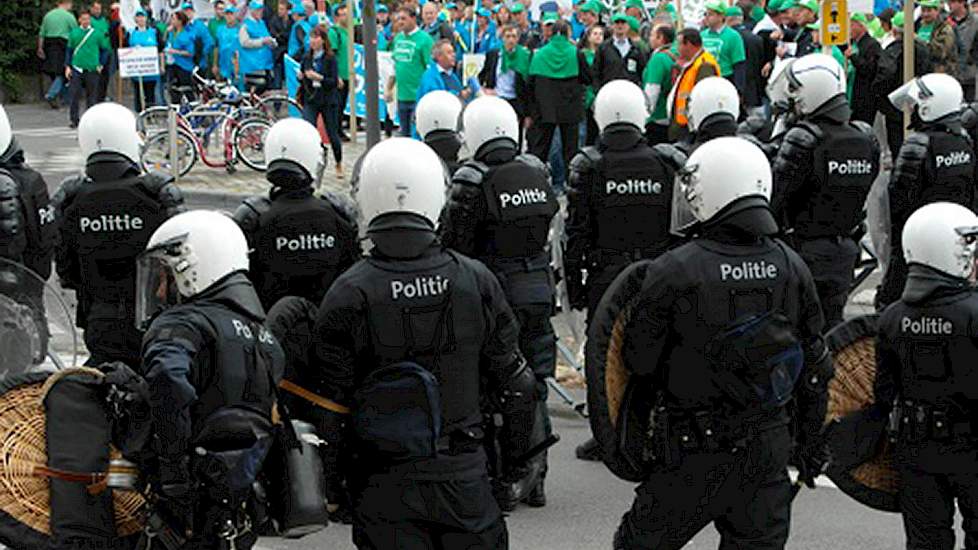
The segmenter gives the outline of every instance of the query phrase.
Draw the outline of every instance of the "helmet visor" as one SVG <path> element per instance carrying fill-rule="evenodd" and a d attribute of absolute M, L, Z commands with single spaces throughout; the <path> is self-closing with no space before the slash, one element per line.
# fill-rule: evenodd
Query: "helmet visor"
<path fill-rule="evenodd" d="M 976 283 L 976 275 L 978 275 L 978 226 L 966 226 L 955 228 L 956 233 L 961 237 L 964 242 L 964 248 L 967 262 L 971 265 L 971 269 L 968 278 L 972 283 Z"/>
<path fill-rule="evenodd" d="M 698 164 L 688 164 L 677 172 L 672 198 L 670 226 L 670 232 L 675 235 L 683 237 L 688 236 L 690 229 L 699 221 L 694 214 L 691 202 L 695 200 L 699 190 L 698 179 Z"/>
<path fill-rule="evenodd" d="M 917 104 L 919 98 L 926 97 L 932 94 L 919 78 L 915 78 L 895 90 L 888 95 L 888 99 L 893 106 L 899 110 L 903 110 L 908 109 L 912 111 Z"/>
<path fill-rule="evenodd" d="M 142 330 L 147 329 L 151 321 L 160 313 L 166 309 L 180 303 L 181 299 L 173 266 L 174 260 L 180 256 L 181 241 L 174 244 L 168 243 L 146 251 L 137 260 L 135 319 L 136 327 Z"/>

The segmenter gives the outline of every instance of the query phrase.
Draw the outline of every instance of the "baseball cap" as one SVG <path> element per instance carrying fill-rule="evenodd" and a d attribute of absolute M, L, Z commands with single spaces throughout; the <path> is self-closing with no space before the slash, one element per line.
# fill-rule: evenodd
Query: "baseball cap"
<path fill-rule="evenodd" d="M 264 7 L 264 3 L 260 1 L 256 0 L 252 0 L 249 5 L 249 9 L 254 10 L 263 9 Z"/>
<path fill-rule="evenodd" d="M 180 10 L 188 10 L 186 9 L 195 10 L 194 6 L 192 2 L 183 2 L 181 6 Z"/>
<path fill-rule="evenodd" d="M 726 13 L 727 7 L 726 3 L 720 0 L 717 0 L 709 2 L 705 5 L 705 10 L 716 12 L 722 14 Z"/>
<path fill-rule="evenodd" d="M 544 25 L 555 23 L 559 18 L 558 14 L 555 12 L 543 12 L 541 19 L 541 23 Z"/>
<path fill-rule="evenodd" d="M 451 3 L 447 3 L 445 7 L 447 9 L 457 9 L 457 4 L 453 2 L 449 2 Z"/>
<path fill-rule="evenodd" d="M 865 14 L 861 13 L 856 13 L 851 16 L 851 20 L 853 21 L 862 23 L 864 25 L 868 24 L 868 20 Z"/>
<path fill-rule="evenodd" d="M 624 6 L 625 9 L 633 8 L 644 9 L 644 3 L 640 0 L 627 0 Z"/>
<path fill-rule="evenodd" d="M 525 11 L 525 6 L 521 3 L 517 2 L 510 8 L 510 12 L 513 14 L 517 14 L 522 12 Z"/>
<path fill-rule="evenodd" d="M 626 21 L 628 22 L 630 29 L 634 32 L 639 32 L 641 27 L 639 20 L 633 16 L 626 15 Z"/>
<path fill-rule="evenodd" d="M 491 17 L 491 12 L 486 8 L 480 8 L 476 11 L 477 16 L 489 18 Z"/>
<path fill-rule="evenodd" d="M 234 5 L 230 4 L 225 6 L 224 12 L 233 14 L 237 13 L 237 9 Z"/>
<path fill-rule="evenodd" d="M 934 8 L 940 8 L 940 0 L 919 0 L 917 3 L 919 7 Z"/>
<path fill-rule="evenodd" d="M 783 12 L 791 9 L 797 7 L 798 4 L 793 0 L 783 0 L 779 7 L 779 12 Z"/>
<path fill-rule="evenodd" d="M 301 2 L 298 2 L 291 8 L 290 13 L 292 15 L 306 15 L 306 11 L 305 8 Z"/>
<path fill-rule="evenodd" d="M 628 23 L 628 19 L 627 16 L 623 13 L 617 13 L 613 15 L 611 19 L 612 23 L 624 22 Z"/>
<path fill-rule="evenodd" d="M 389 13 L 389 10 L 386 4 L 378 4 L 376 8 L 377 12 Z"/>
<path fill-rule="evenodd" d="M 600 8 L 595 5 L 594 1 L 589 0 L 584 3 L 579 9 L 578 11 L 583 12 L 588 12 L 596 14 L 600 13 Z"/>
<path fill-rule="evenodd" d="M 743 17 L 743 10 L 738 6 L 733 6 L 729 8 L 725 12 L 726 17 Z"/>
<path fill-rule="evenodd" d="M 898 28 L 902 31 L 904 25 L 905 17 L 903 12 L 899 11 L 892 17 L 891 21 L 891 25 Z"/>
<path fill-rule="evenodd" d="M 819 5 L 817 0 L 804 0 L 798 4 L 801 7 L 810 10 L 814 14 L 819 13 Z"/>

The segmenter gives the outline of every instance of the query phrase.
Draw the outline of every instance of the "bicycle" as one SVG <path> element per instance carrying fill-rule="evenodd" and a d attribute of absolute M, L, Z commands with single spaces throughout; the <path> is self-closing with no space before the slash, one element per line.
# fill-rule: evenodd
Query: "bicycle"
<path fill-rule="evenodd" d="M 146 140 L 140 160 L 144 170 L 171 171 L 175 161 L 180 176 L 187 175 L 199 159 L 208 167 L 225 169 L 229 174 L 235 172 L 237 160 L 254 170 L 265 171 L 264 150 L 264 140 L 272 124 L 261 118 L 250 118 L 242 120 L 222 111 L 192 110 L 186 115 L 177 114 L 177 159 L 171 159 L 170 131 L 164 131 L 153 134 Z M 210 118 L 215 120 L 205 128 L 195 129 L 189 120 L 195 118 Z M 207 150 L 212 140 L 221 146 L 221 158 L 212 158 Z"/>

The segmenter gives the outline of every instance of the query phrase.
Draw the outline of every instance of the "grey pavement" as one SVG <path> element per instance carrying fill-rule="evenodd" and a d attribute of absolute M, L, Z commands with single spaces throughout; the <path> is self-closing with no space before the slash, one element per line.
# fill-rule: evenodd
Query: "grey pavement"
<path fill-rule="evenodd" d="M 634 485 L 616 479 L 602 464 L 575 460 L 574 448 L 589 437 L 588 423 L 550 395 L 555 429 L 563 439 L 550 453 L 551 467 L 548 479 L 548 506 L 542 509 L 520 508 L 508 518 L 512 549 L 565 550 L 610 548 L 611 538 L 622 514 L 630 507 Z M 902 524 L 898 515 L 876 512 L 851 500 L 826 481 L 814 490 L 803 490 L 794 503 L 792 527 L 788 548 L 794 550 L 895 549 L 903 546 Z M 68 129 L 65 111 L 52 111 L 45 105 L 13 105 L 6 107 L 17 137 L 28 153 L 28 161 L 44 175 L 53 191 L 64 177 L 78 172 L 83 164 L 76 142 L 76 131 Z M 219 170 L 199 167 L 179 183 L 186 193 L 191 207 L 233 209 L 240 203 L 243 194 L 261 193 L 268 189 L 263 176 L 244 167 L 231 176 Z M 298 540 L 263 538 L 258 545 L 263 550 L 347 549 L 352 547 L 349 526 L 332 525 L 323 531 Z M 875 273 L 853 295 L 846 309 L 847 316 L 869 313 L 872 309 L 873 289 L 880 279 Z M 719 538 L 712 527 L 708 527 L 686 547 L 693 549 L 717 548 Z M 347 175 L 364 146 L 346 143 L 344 151 Z M 349 183 L 335 179 L 329 166 L 324 188 L 346 193 Z M 578 401 L 584 400 L 583 390 L 570 390 Z M 566 333 L 566 326 L 558 323 L 558 331 Z"/>

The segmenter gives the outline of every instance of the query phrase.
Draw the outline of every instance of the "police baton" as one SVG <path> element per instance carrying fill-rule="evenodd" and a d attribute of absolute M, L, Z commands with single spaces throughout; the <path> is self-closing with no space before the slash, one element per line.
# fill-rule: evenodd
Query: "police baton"
<path fill-rule="evenodd" d="M 534 446 L 526 452 L 518 457 L 514 461 L 514 466 L 519 467 L 525 466 L 533 459 L 560 441 L 560 438 L 558 434 L 551 434 L 543 441 Z"/>

